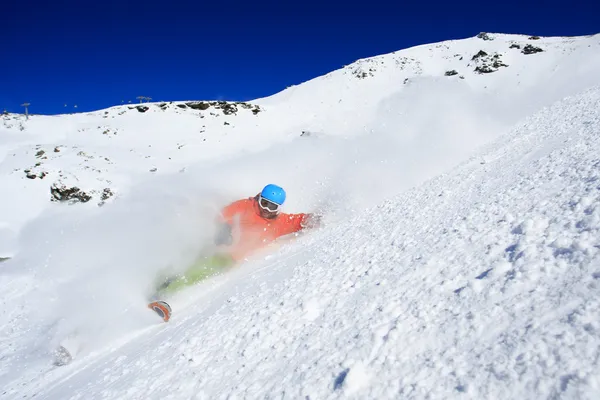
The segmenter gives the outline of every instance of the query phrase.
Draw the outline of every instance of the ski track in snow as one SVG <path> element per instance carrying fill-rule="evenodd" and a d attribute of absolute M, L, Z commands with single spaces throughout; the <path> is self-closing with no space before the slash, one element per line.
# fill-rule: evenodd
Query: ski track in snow
<path fill-rule="evenodd" d="M 415 187 L 373 203 L 369 210 L 350 214 L 343 222 L 331 220 L 319 231 L 297 238 L 268 256 L 258 257 L 227 275 L 198 286 L 173 300 L 174 318 L 165 325 L 149 312 L 141 318 L 135 308 L 123 310 L 135 327 L 114 338 L 108 338 L 65 367 L 53 367 L 38 349 L 46 338 L 30 319 L 38 299 L 24 300 L 25 295 L 45 293 L 39 274 L 10 270 L 0 276 L 1 298 L 7 311 L 0 318 L 0 398 L 66 399 L 367 398 L 554 398 L 595 399 L 600 391 L 600 165 L 600 85 L 592 79 L 573 85 L 571 95 L 523 119 L 495 141 L 488 143 L 453 169 L 412 175 L 398 186 Z M 292 96 L 315 88 L 313 81 L 274 97 Z M 418 62 L 410 66 L 422 72 L 434 65 Z M 452 158 L 430 169 L 436 171 L 452 163 Z M 362 174 L 381 171 L 368 164 Z M 323 123 L 324 132 L 340 123 L 334 119 L 330 126 Z M 376 64 L 364 60 L 351 68 Z M 456 50 L 468 43 L 459 41 Z"/>

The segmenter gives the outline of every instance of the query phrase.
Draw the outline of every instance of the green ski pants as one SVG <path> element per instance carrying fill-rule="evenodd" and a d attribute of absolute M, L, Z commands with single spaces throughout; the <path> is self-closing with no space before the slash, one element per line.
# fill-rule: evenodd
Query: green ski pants
<path fill-rule="evenodd" d="M 229 255 L 223 254 L 219 254 L 211 256 L 203 257 L 196 260 L 197 261 L 182 274 L 165 278 L 160 278 L 156 289 L 158 294 L 163 295 L 167 295 L 172 294 L 184 288 L 195 284 L 212 276 L 218 275 L 233 266 L 234 261 Z"/>

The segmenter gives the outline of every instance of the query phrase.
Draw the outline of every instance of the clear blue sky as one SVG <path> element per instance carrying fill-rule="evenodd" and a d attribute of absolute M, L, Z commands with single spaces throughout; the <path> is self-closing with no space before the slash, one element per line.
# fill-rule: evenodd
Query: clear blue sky
<path fill-rule="evenodd" d="M 546 1 L 514 0 L 424 1 L 319 1 L 201 0 L 193 1 L 183 0 L 25 1 L 7 0 L 0 9 L 0 111 L 22 112 L 20 104 L 29 100 L 31 113 L 51 114 L 99 109 L 129 101 L 140 95 L 149 96 L 155 101 L 210 99 L 245 100 L 266 96 L 348 64 L 357 59 L 394 51 L 415 45 L 474 36 L 481 31 L 532 34 L 546 36 L 600 33 L 600 0 Z"/>

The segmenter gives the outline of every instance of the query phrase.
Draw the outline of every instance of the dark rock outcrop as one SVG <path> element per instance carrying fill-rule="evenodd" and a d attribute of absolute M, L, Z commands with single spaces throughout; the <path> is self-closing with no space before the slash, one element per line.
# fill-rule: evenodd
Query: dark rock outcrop
<path fill-rule="evenodd" d="M 51 201 L 66 202 L 72 204 L 78 202 L 85 203 L 89 201 L 92 197 L 83 191 L 78 188 L 74 186 L 69 188 L 63 185 L 55 184 L 51 186 Z"/>
<path fill-rule="evenodd" d="M 114 195 L 114 194 L 110 188 L 105 188 L 102 193 L 101 198 L 102 201 L 105 201 Z"/>
<path fill-rule="evenodd" d="M 482 50 L 481 50 L 470 59 L 473 61 L 474 61 L 478 59 L 483 57 L 488 56 L 488 55 L 489 54 Z"/>
<path fill-rule="evenodd" d="M 485 74 L 495 72 L 501 67 L 508 67 L 508 65 L 502 62 L 500 54 L 489 55 L 483 51 L 479 51 L 476 55 L 473 56 L 472 61 L 475 61 L 477 65 L 474 71 L 481 74 Z"/>
<path fill-rule="evenodd" d="M 526 55 L 533 54 L 541 52 L 543 52 L 543 49 L 542 49 L 529 44 L 525 46 L 521 52 L 522 53 Z"/>
<path fill-rule="evenodd" d="M 202 102 L 193 102 L 185 103 L 186 106 L 193 109 L 197 110 L 201 110 L 203 111 L 208 109 L 209 107 L 210 109 L 210 105 L 208 102 L 204 102 L 200 101 Z"/>
<path fill-rule="evenodd" d="M 114 194 L 110 188 L 105 188 L 102 193 L 101 196 L 101 200 L 98 204 L 99 207 L 102 207 L 108 199 L 115 195 Z"/>

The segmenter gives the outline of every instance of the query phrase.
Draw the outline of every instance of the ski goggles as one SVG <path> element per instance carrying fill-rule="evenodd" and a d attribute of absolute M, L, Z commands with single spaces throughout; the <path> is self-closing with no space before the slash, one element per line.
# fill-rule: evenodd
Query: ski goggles
<path fill-rule="evenodd" d="M 266 211 L 273 212 L 279 212 L 281 205 L 278 204 L 266 199 L 261 196 L 259 196 L 258 201 L 259 207 Z"/>

